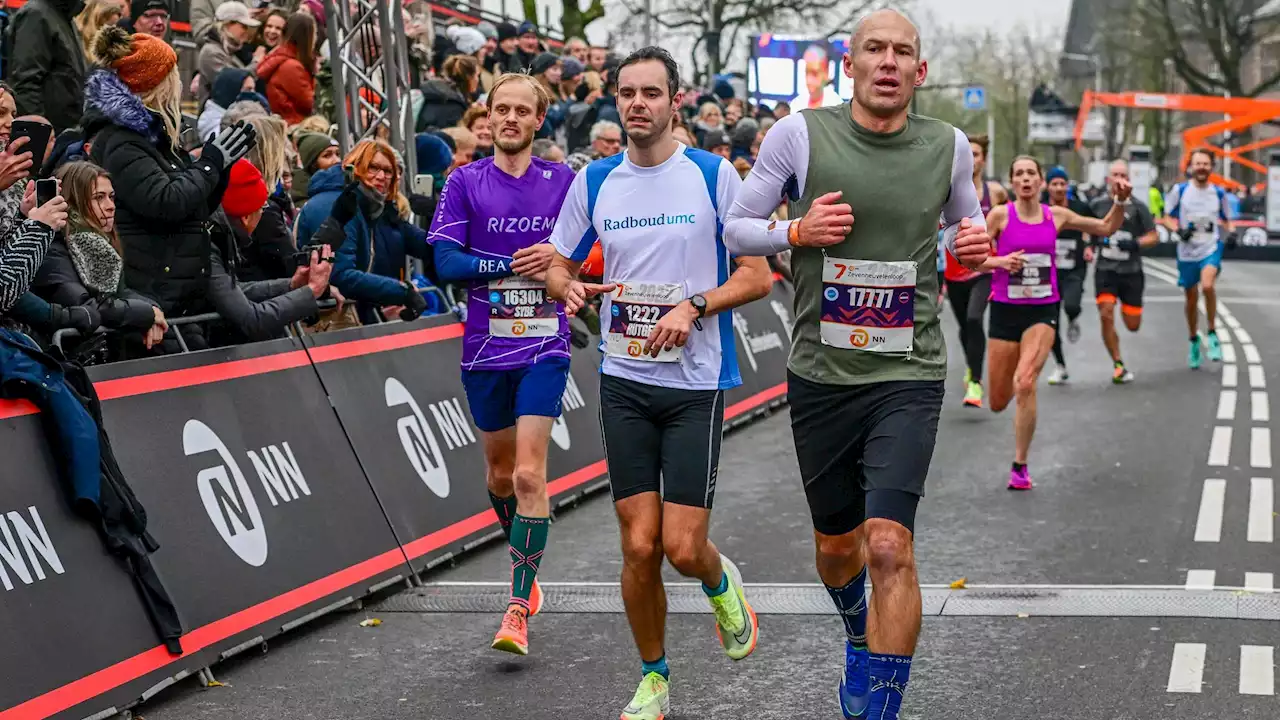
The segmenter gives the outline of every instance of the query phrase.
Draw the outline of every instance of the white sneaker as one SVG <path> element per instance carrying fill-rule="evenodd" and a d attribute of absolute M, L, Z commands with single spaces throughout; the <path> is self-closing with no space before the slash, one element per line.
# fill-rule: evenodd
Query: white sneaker
<path fill-rule="evenodd" d="M 1062 366 L 1057 366 L 1047 382 L 1051 385 L 1064 385 L 1069 384 L 1069 375 L 1066 368 Z"/>

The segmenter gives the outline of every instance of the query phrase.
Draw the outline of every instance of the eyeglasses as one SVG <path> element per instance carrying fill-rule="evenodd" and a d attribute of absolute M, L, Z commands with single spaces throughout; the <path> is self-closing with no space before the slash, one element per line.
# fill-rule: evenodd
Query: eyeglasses
<path fill-rule="evenodd" d="M 366 173 L 371 178 L 376 175 L 384 175 L 388 177 L 392 176 L 394 174 L 394 170 L 387 167 L 374 165 L 370 165 Z"/>

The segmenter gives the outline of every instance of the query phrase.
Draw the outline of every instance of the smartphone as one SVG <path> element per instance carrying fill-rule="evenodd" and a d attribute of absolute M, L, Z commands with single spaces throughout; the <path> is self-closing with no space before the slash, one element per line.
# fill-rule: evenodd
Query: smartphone
<path fill-rule="evenodd" d="M 43 163 L 44 156 L 53 132 L 52 126 L 47 124 L 29 121 L 13 121 L 9 143 L 10 145 L 20 137 L 27 137 L 28 141 L 19 151 L 23 153 L 31 152 L 34 160 L 38 158 L 39 162 L 34 162 L 33 170 L 38 170 Z"/>
<path fill-rule="evenodd" d="M 52 178 L 36 180 L 36 207 L 40 207 L 51 201 L 57 196 L 58 192 L 57 180 Z"/>
<path fill-rule="evenodd" d="M 432 197 L 434 192 L 434 176 L 430 174 L 416 174 L 413 179 L 412 190 L 414 194 L 426 197 Z"/>
<path fill-rule="evenodd" d="M 356 182 L 355 169 L 354 165 L 345 165 L 343 168 L 344 182 L 344 186 L 349 185 Z"/>

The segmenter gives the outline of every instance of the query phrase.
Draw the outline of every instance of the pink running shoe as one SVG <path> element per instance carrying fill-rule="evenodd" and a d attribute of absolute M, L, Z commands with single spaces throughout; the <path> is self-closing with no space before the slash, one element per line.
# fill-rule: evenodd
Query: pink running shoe
<path fill-rule="evenodd" d="M 1007 489 L 1023 491 L 1033 489 L 1033 484 L 1025 465 L 1021 470 L 1011 469 L 1010 478 Z"/>

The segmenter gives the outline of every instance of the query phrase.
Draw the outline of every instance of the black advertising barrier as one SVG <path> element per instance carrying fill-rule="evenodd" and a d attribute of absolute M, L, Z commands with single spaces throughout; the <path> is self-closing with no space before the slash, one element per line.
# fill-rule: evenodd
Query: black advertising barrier
<path fill-rule="evenodd" d="M 0 658 L 0 720 L 106 717 L 184 676 L 400 579 L 404 574 L 461 551 L 497 527 L 485 492 L 483 452 L 460 383 L 461 326 L 449 316 L 333 333 L 92 368 L 120 466 L 149 513 L 151 531 L 162 546 L 153 559 L 185 622 L 184 656 L 173 657 L 159 646 L 128 576 L 103 549 L 94 530 L 66 511 L 34 407 L 0 401 L 0 449 L 9 460 L 0 478 L 0 629 L 6 640 Z M 737 423 L 784 397 L 792 294 L 778 283 L 770 297 L 740 309 L 734 325 L 744 386 L 729 393 L 726 420 Z M 606 473 L 597 421 L 599 352 L 594 348 L 575 352 L 562 418 L 555 426 L 548 460 L 553 503 L 583 491 Z"/>

